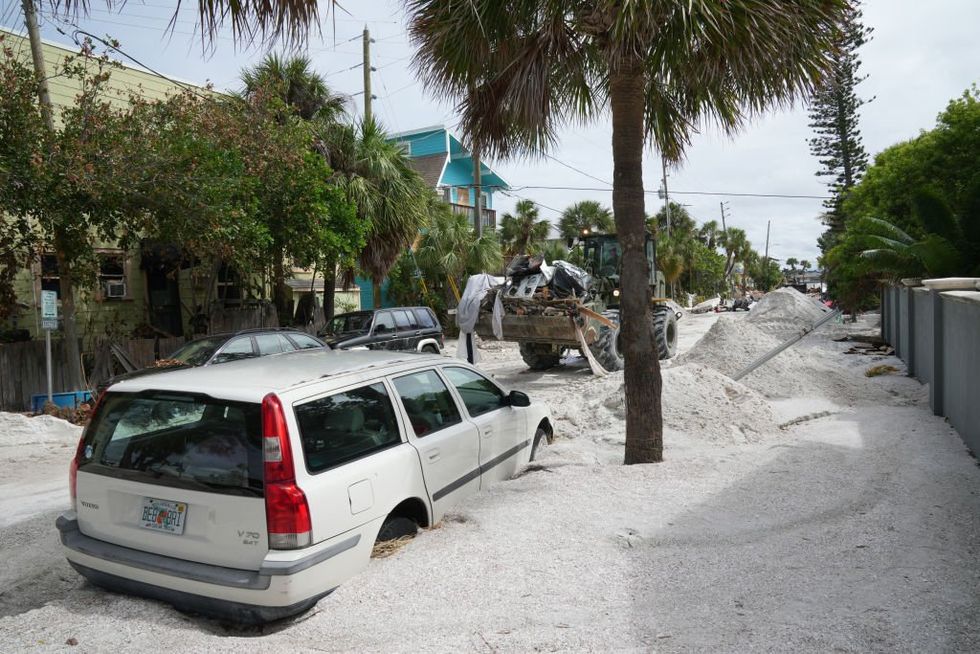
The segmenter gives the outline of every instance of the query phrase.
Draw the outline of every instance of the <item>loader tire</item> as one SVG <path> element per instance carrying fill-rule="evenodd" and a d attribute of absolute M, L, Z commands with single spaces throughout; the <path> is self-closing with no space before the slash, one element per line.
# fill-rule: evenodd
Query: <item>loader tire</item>
<path fill-rule="evenodd" d="M 552 345 L 539 343 L 520 343 L 519 346 L 521 357 L 531 370 L 541 371 L 555 367 L 560 363 L 561 357 L 561 350 Z"/>
<path fill-rule="evenodd" d="M 604 325 L 600 328 L 596 339 L 590 346 L 591 353 L 604 369 L 611 372 L 624 369 L 623 355 L 620 349 L 620 329 L 618 324 L 618 312 L 607 312 L 603 314 L 617 322 L 615 329 Z"/>
<path fill-rule="evenodd" d="M 654 341 L 656 345 L 659 359 L 663 360 L 672 358 L 676 354 L 677 346 L 677 319 L 674 313 L 667 307 L 659 307 L 654 311 L 653 320 Z"/>

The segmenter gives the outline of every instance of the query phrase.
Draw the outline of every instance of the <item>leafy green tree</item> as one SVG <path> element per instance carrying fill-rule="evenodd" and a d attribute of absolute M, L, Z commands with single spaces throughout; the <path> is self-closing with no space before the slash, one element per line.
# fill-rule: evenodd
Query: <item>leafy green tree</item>
<path fill-rule="evenodd" d="M 558 228 L 561 238 L 571 241 L 589 233 L 606 233 L 614 231 L 615 227 L 611 211 L 596 201 L 587 200 L 578 202 L 566 208 L 561 217 Z"/>
<path fill-rule="evenodd" d="M 345 99 L 331 91 L 321 76 L 313 71 L 308 57 L 294 56 L 283 58 L 275 54 L 268 54 L 259 64 L 240 73 L 244 89 L 242 95 L 249 109 L 282 125 L 281 135 L 312 120 L 333 124 L 345 115 Z M 316 246 L 307 244 L 303 256 L 286 257 L 286 249 L 296 249 L 301 242 L 330 235 L 308 227 L 314 223 L 307 214 L 312 206 L 301 207 L 303 202 L 314 200 L 316 188 L 326 192 L 325 184 L 330 172 L 326 169 L 322 181 L 315 182 L 308 193 L 295 185 L 300 175 L 288 175 L 282 179 L 282 191 L 263 196 L 271 241 L 268 260 L 272 278 L 273 298 L 281 320 L 291 320 L 291 305 L 285 280 L 290 274 L 290 259 L 313 263 L 320 263 Z M 292 158 L 312 149 L 314 144 L 308 135 L 300 133 L 295 138 L 295 152 L 285 151 L 285 156 Z M 326 264 L 325 281 L 333 281 L 336 262 L 331 258 Z M 273 179 L 265 179 L 261 188 L 273 188 Z M 275 163 L 267 160 L 271 171 L 278 171 Z M 303 162 L 308 166 L 317 166 L 313 160 Z M 262 133 L 274 133 L 266 128 Z"/>
<path fill-rule="evenodd" d="M 552 225 L 545 219 L 540 219 L 538 207 L 531 200 L 521 200 L 516 203 L 514 213 L 506 213 L 502 216 L 499 226 L 499 236 L 508 257 L 536 252 L 547 238 Z"/>
<path fill-rule="evenodd" d="M 782 282 L 783 278 L 782 272 L 777 262 L 771 259 L 767 259 L 764 257 L 757 257 L 749 269 L 749 273 L 755 282 L 757 289 L 767 292 L 778 286 Z"/>
<path fill-rule="evenodd" d="M 671 0 L 643 3 L 614 1 L 474 0 L 462 5 L 456 0 L 407 0 L 410 32 L 419 49 L 415 59 L 427 84 L 461 102 L 463 131 L 489 156 L 538 151 L 550 145 L 560 124 L 611 113 L 614 172 L 613 208 L 623 259 L 621 309 L 627 405 L 649 410 L 627 412 L 626 464 L 662 460 L 661 370 L 652 338 L 648 263 L 643 255 L 646 232 L 642 169 L 643 149 L 649 141 L 669 163 L 679 161 L 698 126 L 710 121 L 733 133 L 753 114 L 790 101 L 810 91 L 827 66 L 831 30 L 848 6 L 847 0 L 823 0 L 801 4 L 774 0 L 730 0 L 724 3 Z"/>
<path fill-rule="evenodd" d="M 810 103 L 810 126 L 817 135 L 809 140 L 811 153 L 820 161 L 821 168 L 817 173 L 818 177 L 830 178 L 831 197 L 823 203 L 829 211 L 823 217 L 828 229 L 820 239 L 821 246 L 826 252 L 843 229 L 845 221 L 843 201 L 847 194 L 858 182 L 868 163 L 868 156 L 863 146 L 859 123 L 859 110 L 867 101 L 857 95 L 856 86 L 866 78 L 858 73 L 861 63 L 857 50 L 870 39 L 872 29 L 861 24 L 862 12 L 855 3 L 842 15 L 840 24 L 834 28 L 834 61 L 830 72 L 818 87 Z"/>
<path fill-rule="evenodd" d="M 670 201 L 670 210 L 669 229 L 666 210 L 662 207 L 655 216 L 647 218 L 647 227 L 650 232 L 658 236 L 668 234 L 673 237 L 683 239 L 696 238 L 697 224 L 685 206 Z"/>

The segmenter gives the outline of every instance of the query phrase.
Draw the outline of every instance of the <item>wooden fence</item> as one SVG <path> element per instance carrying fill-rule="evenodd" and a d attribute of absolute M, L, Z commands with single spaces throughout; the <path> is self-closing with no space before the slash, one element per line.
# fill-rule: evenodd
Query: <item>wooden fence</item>
<path fill-rule="evenodd" d="M 9 344 L 0 344 L 0 410 L 13 411 L 25 411 L 30 409 L 32 395 L 46 393 L 47 385 L 45 366 L 45 341 L 29 341 Z M 125 339 L 116 342 L 129 356 L 133 363 L 140 367 L 150 366 L 156 359 L 157 339 Z M 54 393 L 81 390 L 69 387 L 63 364 L 65 345 L 64 339 L 52 339 L 52 384 Z M 159 358 L 165 358 L 186 342 L 182 338 L 159 338 Z M 89 379 L 90 386 L 94 386 L 98 379 Z"/>
<path fill-rule="evenodd" d="M 237 309 L 216 309 L 211 312 L 209 326 L 209 332 L 214 334 L 239 331 L 245 329 L 279 327 L 279 321 L 276 308 L 273 304 L 264 304 L 253 308 Z"/>

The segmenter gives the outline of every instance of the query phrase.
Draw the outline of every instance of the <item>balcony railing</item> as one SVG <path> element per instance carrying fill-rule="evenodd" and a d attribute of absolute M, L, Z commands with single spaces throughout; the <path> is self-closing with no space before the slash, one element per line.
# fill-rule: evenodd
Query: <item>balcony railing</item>
<path fill-rule="evenodd" d="M 468 217 L 471 223 L 475 226 L 475 209 L 473 206 L 451 203 L 450 205 L 454 213 Z M 496 211 L 493 209 L 483 208 L 481 213 L 482 217 L 483 228 L 488 229 L 492 231 L 496 229 Z"/>

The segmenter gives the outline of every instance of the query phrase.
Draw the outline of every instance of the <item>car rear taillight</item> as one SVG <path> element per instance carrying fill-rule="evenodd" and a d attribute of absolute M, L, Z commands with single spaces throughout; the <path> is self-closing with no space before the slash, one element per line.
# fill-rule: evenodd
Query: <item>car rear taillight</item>
<path fill-rule="evenodd" d="M 295 484 L 295 471 L 285 414 L 281 401 L 275 394 L 270 393 L 263 399 L 261 407 L 263 434 L 264 474 L 264 486 L 269 544 L 270 549 L 295 549 L 309 546 L 312 541 L 310 513 L 305 493 Z"/>
<path fill-rule="evenodd" d="M 73 511 L 77 510 L 77 477 L 78 469 L 82 462 L 84 456 L 86 436 L 89 427 L 86 426 L 81 435 L 74 457 L 70 463 L 69 472 L 69 487 L 71 506 Z M 89 414 L 89 423 L 91 423 L 102 403 L 105 396 L 105 390 L 98 397 L 92 409 Z"/>

